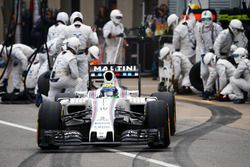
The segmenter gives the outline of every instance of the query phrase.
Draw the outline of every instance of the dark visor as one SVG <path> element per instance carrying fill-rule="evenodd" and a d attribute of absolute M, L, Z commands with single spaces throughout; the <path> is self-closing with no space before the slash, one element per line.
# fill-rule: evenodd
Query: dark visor
<path fill-rule="evenodd" d="M 116 19 L 122 19 L 122 16 L 116 16 Z"/>

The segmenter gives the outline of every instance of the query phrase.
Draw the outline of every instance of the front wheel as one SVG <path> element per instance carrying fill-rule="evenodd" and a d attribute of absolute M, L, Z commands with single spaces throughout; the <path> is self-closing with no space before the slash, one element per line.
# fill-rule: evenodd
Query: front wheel
<path fill-rule="evenodd" d="M 145 120 L 146 128 L 150 129 L 149 130 L 149 138 L 148 143 L 149 147 L 154 148 L 164 148 L 168 147 L 171 141 L 170 140 L 170 125 L 168 115 L 168 108 L 165 102 L 161 100 L 157 101 L 152 101 L 147 103 L 146 106 L 146 118 Z"/>
<path fill-rule="evenodd" d="M 165 101 L 165 102 L 168 106 L 169 112 L 170 126 L 171 136 L 175 136 L 174 135 L 176 131 L 176 103 L 174 93 L 168 92 L 156 92 L 158 93 L 153 93 L 151 96 L 157 97 L 158 100 L 162 100 Z"/>
<path fill-rule="evenodd" d="M 58 149 L 59 147 L 52 144 L 48 141 L 45 138 L 44 134 L 44 130 L 60 130 L 61 128 L 62 123 L 61 122 L 61 113 L 62 107 L 60 103 L 58 102 L 45 102 L 41 104 L 41 106 L 39 110 L 38 118 L 37 137 L 37 142 L 38 146 L 42 149 Z"/>

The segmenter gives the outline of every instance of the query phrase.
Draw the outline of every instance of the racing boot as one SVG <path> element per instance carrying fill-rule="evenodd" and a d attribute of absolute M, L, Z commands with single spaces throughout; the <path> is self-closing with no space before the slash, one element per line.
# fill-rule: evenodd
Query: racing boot
<path fill-rule="evenodd" d="M 20 89 L 14 88 L 12 94 L 16 95 L 20 94 Z"/>
<path fill-rule="evenodd" d="M 3 79 L 3 80 L 0 87 L 0 95 L 6 94 L 7 93 L 8 79 L 4 78 L 6 79 Z"/>
<path fill-rule="evenodd" d="M 7 92 L 7 87 L 5 86 L 0 86 L 0 95 L 6 94 Z"/>
<path fill-rule="evenodd" d="M 231 101 L 228 95 L 218 94 L 220 95 L 216 95 L 215 99 L 219 101 L 224 102 Z"/>
<path fill-rule="evenodd" d="M 167 91 L 166 87 L 164 82 L 163 81 L 159 83 L 158 87 L 158 91 L 161 92 Z"/>
<path fill-rule="evenodd" d="M 188 86 L 182 86 L 181 93 L 184 94 L 191 94 L 192 92 L 191 88 Z"/>
<path fill-rule="evenodd" d="M 204 92 L 203 92 L 202 96 L 202 100 L 211 100 L 211 96 L 215 95 L 214 94 L 213 92 L 206 91 Z"/>

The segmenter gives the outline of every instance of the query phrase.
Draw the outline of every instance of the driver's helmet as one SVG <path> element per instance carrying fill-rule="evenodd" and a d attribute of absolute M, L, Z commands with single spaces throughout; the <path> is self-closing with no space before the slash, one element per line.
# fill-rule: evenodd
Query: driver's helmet
<path fill-rule="evenodd" d="M 101 93 L 102 97 L 117 97 L 118 95 L 118 91 L 116 87 L 110 84 L 107 85 L 106 83 L 101 90 Z"/>

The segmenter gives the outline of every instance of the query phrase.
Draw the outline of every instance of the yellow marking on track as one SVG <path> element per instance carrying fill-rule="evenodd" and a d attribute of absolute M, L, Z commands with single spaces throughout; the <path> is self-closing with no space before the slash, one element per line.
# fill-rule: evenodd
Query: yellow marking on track
<path fill-rule="evenodd" d="M 217 104 L 215 102 L 207 100 L 196 99 L 191 97 L 187 97 L 176 95 L 176 97 L 175 95 L 176 99 L 180 100 L 184 100 L 192 102 L 196 102 L 208 104 Z"/>

